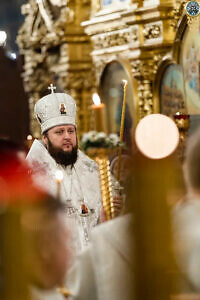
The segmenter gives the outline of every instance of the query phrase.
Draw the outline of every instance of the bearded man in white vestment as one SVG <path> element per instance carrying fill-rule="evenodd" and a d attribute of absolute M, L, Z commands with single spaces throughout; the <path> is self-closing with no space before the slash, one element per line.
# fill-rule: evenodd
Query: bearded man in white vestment
<path fill-rule="evenodd" d="M 74 243 L 72 249 L 74 253 L 78 250 L 82 249 L 88 242 L 91 229 L 97 224 L 100 217 L 101 207 L 101 199 L 99 177 L 98 169 L 96 163 L 78 149 L 75 118 L 76 114 L 76 105 L 74 100 L 70 95 L 63 93 L 54 93 L 52 90 L 52 93 L 40 99 L 35 106 L 35 115 L 41 126 L 42 136 L 42 140 L 35 140 L 26 158 L 32 167 L 34 181 L 41 187 L 45 189 L 55 197 L 59 196 L 65 205 L 66 219 L 69 226 Z M 59 187 L 56 181 L 55 175 L 57 170 L 62 171 L 63 177 Z"/>

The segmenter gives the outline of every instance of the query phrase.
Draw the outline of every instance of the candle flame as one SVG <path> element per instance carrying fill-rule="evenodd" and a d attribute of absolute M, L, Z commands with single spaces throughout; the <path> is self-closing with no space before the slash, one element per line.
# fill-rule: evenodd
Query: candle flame
<path fill-rule="evenodd" d="M 33 139 L 32 135 L 28 135 L 27 138 L 27 140 L 32 140 Z"/>
<path fill-rule="evenodd" d="M 0 31 L 0 46 L 3 46 L 6 41 L 7 37 L 7 35 L 5 31 Z"/>
<path fill-rule="evenodd" d="M 124 79 L 121 81 L 125 84 L 129 83 L 128 82 L 128 81 Z"/>
<path fill-rule="evenodd" d="M 61 182 L 63 179 L 63 172 L 61 170 L 57 170 L 55 173 L 55 177 L 57 182 Z"/>
<path fill-rule="evenodd" d="M 101 103 L 101 101 L 99 95 L 96 93 L 94 93 L 93 96 L 93 101 L 95 105 L 100 105 Z"/>

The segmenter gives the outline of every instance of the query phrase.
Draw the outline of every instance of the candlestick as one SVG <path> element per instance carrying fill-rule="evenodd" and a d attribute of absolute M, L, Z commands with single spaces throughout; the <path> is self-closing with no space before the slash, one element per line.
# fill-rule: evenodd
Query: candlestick
<path fill-rule="evenodd" d="M 123 142 L 124 126 L 125 116 L 126 100 L 127 88 L 128 84 L 127 80 L 122 80 L 124 84 L 123 102 L 121 117 L 120 132 L 120 142 Z M 117 176 L 117 180 L 120 181 L 120 176 L 121 160 L 122 149 L 120 146 L 118 154 L 118 165 Z"/>
<path fill-rule="evenodd" d="M 57 170 L 55 173 L 55 175 L 57 186 L 57 197 L 60 201 L 60 199 L 61 194 L 60 196 L 61 189 L 61 183 L 63 179 L 63 172 L 61 170 Z"/>
<path fill-rule="evenodd" d="M 98 132 L 107 132 L 106 123 L 106 122 L 105 104 L 100 102 L 101 101 L 97 93 L 94 93 L 93 96 L 93 100 L 94 104 L 92 106 L 93 112 L 94 110 L 95 124 L 95 130 Z"/>

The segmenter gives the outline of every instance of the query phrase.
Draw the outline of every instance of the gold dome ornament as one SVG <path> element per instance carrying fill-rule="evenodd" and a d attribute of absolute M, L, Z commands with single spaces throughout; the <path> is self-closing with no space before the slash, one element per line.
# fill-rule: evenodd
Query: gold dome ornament
<path fill-rule="evenodd" d="M 200 7 L 200 3 L 197 1 L 187 1 L 185 5 L 185 10 L 187 18 L 187 23 L 190 29 L 196 29 L 196 31 L 199 27 L 199 23 Z"/>

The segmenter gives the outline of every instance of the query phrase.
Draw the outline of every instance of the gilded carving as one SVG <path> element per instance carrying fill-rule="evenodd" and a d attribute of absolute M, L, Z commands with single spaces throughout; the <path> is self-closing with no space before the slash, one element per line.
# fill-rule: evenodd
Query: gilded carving
<path fill-rule="evenodd" d="M 63 77 L 62 78 L 62 86 L 66 87 L 68 89 L 89 89 L 95 86 L 95 78 L 93 72 L 92 73 L 91 70 L 86 71 L 83 71 L 73 72 L 68 71 L 66 75 L 68 75 Z"/>
<path fill-rule="evenodd" d="M 132 69 L 132 73 L 134 77 L 138 82 L 138 96 L 139 100 L 138 103 L 139 117 L 141 118 L 145 116 L 154 112 L 153 90 L 153 83 L 155 75 L 157 71 L 158 65 L 162 58 L 162 54 L 157 54 L 159 55 L 154 55 L 154 57 L 146 60 L 140 60 L 132 61 L 131 63 Z"/>
<path fill-rule="evenodd" d="M 22 12 L 25 16 L 24 23 L 18 33 L 17 41 L 21 52 L 24 56 L 24 71 L 23 76 L 25 89 L 29 96 L 32 134 L 36 136 L 39 131 L 37 123 L 33 115 L 33 111 L 34 103 L 43 95 L 47 92 L 48 85 L 52 82 L 58 87 L 58 91 L 69 91 L 79 90 L 73 93 L 80 99 L 81 89 L 92 89 L 95 76 L 91 74 L 92 67 L 92 63 L 90 55 L 90 40 L 88 36 L 84 34 L 81 25 L 77 26 L 76 33 L 69 33 L 69 28 L 75 20 L 75 10 L 77 7 L 77 2 L 74 0 L 29 0 L 28 3 L 22 6 Z M 80 9 L 78 15 L 76 15 L 76 22 L 81 21 L 88 15 L 88 5 L 90 9 L 90 0 L 85 0 L 78 3 Z"/>
<path fill-rule="evenodd" d="M 131 27 L 130 28 L 130 42 L 135 42 L 139 41 L 139 34 L 138 30 L 139 32 L 138 26 L 133 26 Z"/>
<path fill-rule="evenodd" d="M 171 25 L 175 28 L 177 27 L 178 22 L 183 14 L 184 8 L 187 1 L 188 0 L 176 0 L 175 3 L 175 5 L 173 11 L 173 17 Z"/>
<path fill-rule="evenodd" d="M 159 61 L 161 61 L 162 57 L 161 53 L 156 55 L 153 56 L 155 57 L 148 59 L 144 60 L 140 59 L 131 62 L 133 76 L 136 78 L 147 78 L 150 80 L 152 80 L 154 75 L 156 74 L 158 66 Z"/>
<path fill-rule="evenodd" d="M 131 42 L 136 42 L 138 39 L 138 29 L 134 27 L 132 28 L 126 29 L 104 34 L 99 35 L 94 37 L 93 39 L 94 43 L 94 49 L 99 49 L 112 47 L 117 46 L 125 45 Z"/>
<path fill-rule="evenodd" d="M 161 24 L 157 25 L 159 24 L 153 24 L 149 25 L 145 25 L 143 31 L 143 35 L 146 40 L 150 39 L 154 39 L 160 37 L 161 35 Z"/>
<path fill-rule="evenodd" d="M 139 100 L 138 104 L 139 112 L 139 117 L 142 118 L 146 115 L 153 113 L 153 98 L 152 85 L 152 81 L 148 80 L 142 80 L 139 82 L 138 89 L 138 94 Z"/>
<path fill-rule="evenodd" d="M 66 25 L 72 23 L 74 20 L 74 12 L 67 5 L 67 1 L 58 1 L 56 7 L 52 7 L 52 2 L 57 2 L 52 0 L 50 3 L 46 0 L 30 0 L 29 3 L 22 6 L 22 12 L 25 16 L 25 20 L 22 26 L 19 31 L 17 41 L 20 48 L 22 49 L 30 47 L 39 47 L 42 45 L 46 45 L 49 49 L 51 46 L 55 46 L 59 44 L 65 35 L 67 29 Z"/>
<path fill-rule="evenodd" d="M 132 75 L 137 81 L 138 90 L 134 90 L 138 97 L 139 118 L 154 111 L 153 90 L 154 80 L 158 65 L 161 59 L 169 50 L 173 40 L 173 34 L 166 35 L 166 31 L 172 18 L 172 4 L 164 6 L 163 4 L 152 6 L 135 5 L 136 1 L 130 1 L 130 5 L 125 5 L 124 9 L 109 11 L 101 10 L 101 0 L 29 0 L 27 4 L 23 5 L 22 10 L 25 17 L 25 21 L 19 32 L 18 43 L 22 53 L 25 57 L 24 74 L 25 89 L 29 93 L 31 101 L 30 106 L 32 111 L 33 102 L 37 101 L 48 85 L 52 81 L 62 90 L 69 91 L 77 99 L 78 115 L 78 121 L 81 125 L 81 130 L 89 129 L 91 92 L 97 87 L 104 69 L 109 62 L 123 58 L 131 63 Z M 174 22 L 177 22 L 183 7 L 181 0 L 177 0 L 174 12 Z M 74 35 L 71 29 L 75 22 L 76 28 L 81 27 Z M 93 44 L 90 45 L 90 36 Z M 36 130 L 33 122 L 32 128 Z M 83 26 L 85 31 L 83 34 Z"/>

